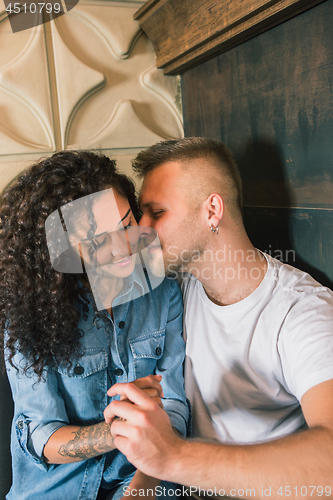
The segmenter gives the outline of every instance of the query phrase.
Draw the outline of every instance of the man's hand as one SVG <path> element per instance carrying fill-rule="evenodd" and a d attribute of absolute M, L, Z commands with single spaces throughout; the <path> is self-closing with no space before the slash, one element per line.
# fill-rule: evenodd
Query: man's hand
<path fill-rule="evenodd" d="M 114 437 L 114 444 L 127 458 L 132 464 L 145 474 L 161 479 L 165 479 L 164 475 L 167 468 L 168 457 L 172 459 L 185 442 L 175 434 L 167 413 L 152 399 L 142 390 L 133 383 L 126 384 L 115 384 L 108 392 L 109 396 L 122 395 L 129 401 L 113 401 L 104 412 L 105 422 L 110 422 L 116 416 L 122 420 L 114 420 L 111 426 L 111 432 Z"/>
<path fill-rule="evenodd" d="M 161 375 L 151 375 L 134 380 L 136 381 L 128 383 L 134 385 L 140 389 L 159 406 L 163 409 L 163 404 L 161 400 L 164 396 L 162 388 L 160 384 L 162 377 Z M 105 421 L 108 423 L 111 423 L 116 415 L 112 413 L 109 404 L 104 412 Z M 119 393 L 112 393 L 113 385 L 106 393 L 111 397 Z M 126 396 L 122 394 L 120 400 L 121 401 L 125 401 L 131 403 Z M 118 383 L 117 385 L 129 385 Z"/>

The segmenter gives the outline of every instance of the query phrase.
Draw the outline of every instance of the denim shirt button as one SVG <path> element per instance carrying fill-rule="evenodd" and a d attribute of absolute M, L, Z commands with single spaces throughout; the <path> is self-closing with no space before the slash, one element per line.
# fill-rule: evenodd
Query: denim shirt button
<path fill-rule="evenodd" d="M 122 376 L 123 374 L 123 370 L 120 368 L 118 368 L 114 370 L 115 375 L 118 376 Z"/>
<path fill-rule="evenodd" d="M 84 367 L 80 365 L 76 366 L 74 369 L 74 373 L 77 375 L 82 375 L 84 372 Z"/>
<path fill-rule="evenodd" d="M 23 429 L 24 425 L 23 421 L 19 420 L 17 425 L 19 429 Z"/>
<path fill-rule="evenodd" d="M 162 349 L 159 347 L 157 347 L 155 351 L 155 354 L 159 356 L 162 352 Z"/>
<path fill-rule="evenodd" d="M 118 326 L 119 326 L 120 329 L 123 329 L 125 326 L 125 322 L 124 321 L 120 321 Z"/>

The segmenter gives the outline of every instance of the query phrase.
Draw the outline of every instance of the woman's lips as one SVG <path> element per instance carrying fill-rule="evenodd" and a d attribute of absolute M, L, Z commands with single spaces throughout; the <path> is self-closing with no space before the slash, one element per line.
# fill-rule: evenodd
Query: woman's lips
<path fill-rule="evenodd" d="M 132 254 L 117 262 L 113 262 L 113 265 L 120 267 L 125 267 L 130 264 L 131 264 L 132 260 Z"/>

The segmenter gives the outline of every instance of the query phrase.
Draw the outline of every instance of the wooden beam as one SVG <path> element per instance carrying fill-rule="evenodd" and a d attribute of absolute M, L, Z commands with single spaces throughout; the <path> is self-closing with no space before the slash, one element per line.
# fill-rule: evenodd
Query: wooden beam
<path fill-rule="evenodd" d="M 157 58 L 157 68 L 163 68 L 165 74 L 179 74 L 219 53 L 221 53 L 323 1 L 324 0 L 148 0 L 134 15 L 153 44 Z"/>

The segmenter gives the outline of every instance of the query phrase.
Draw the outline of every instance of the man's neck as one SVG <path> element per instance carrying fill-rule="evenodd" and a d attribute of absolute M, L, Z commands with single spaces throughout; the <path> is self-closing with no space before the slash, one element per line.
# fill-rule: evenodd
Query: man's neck
<path fill-rule="evenodd" d="M 231 305 L 244 299 L 250 295 L 256 290 L 263 280 L 266 274 L 267 268 L 267 261 L 265 257 L 259 250 L 255 249 L 246 236 L 226 243 L 218 244 L 203 253 L 199 262 L 191 263 L 191 272 L 202 284 L 207 295 L 211 301 L 218 305 Z"/>

